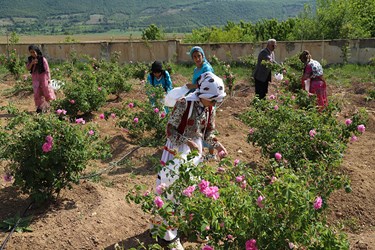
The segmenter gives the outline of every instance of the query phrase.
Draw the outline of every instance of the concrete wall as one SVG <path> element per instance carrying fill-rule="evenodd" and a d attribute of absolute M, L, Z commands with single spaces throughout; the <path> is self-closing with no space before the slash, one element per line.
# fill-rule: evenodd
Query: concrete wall
<path fill-rule="evenodd" d="M 167 41 L 153 41 L 147 42 L 143 41 L 125 42 L 97 42 L 75 43 L 51 43 L 39 44 L 44 55 L 52 62 L 58 62 L 68 60 L 72 52 L 91 56 L 100 59 L 109 59 L 111 54 L 115 52 L 120 52 L 120 62 L 151 62 L 155 60 L 170 61 L 180 63 L 191 63 L 192 61 L 188 53 L 192 47 L 197 45 L 203 48 L 208 59 L 214 55 L 221 60 L 226 62 L 235 61 L 240 61 L 241 57 L 252 55 L 257 56 L 260 50 L 265 47 L 266 43 L 228 43 L 206 44 L 184 44 L 177 40 L 169 40 Z M 370 58 L 375 57 L 375 38 L 370 39 L 340 40 L 277 42 L 275 53 L 277 62 L 282 62 L 287 58 L 299 53 L 305 49 L 310 51 L 314 59 L 319 60 L 323 59 L 328 63 L 340 63 L 344 62 L 342 48 L 349 45 L 349 62 L 364 64 L 369 62 Z M 17 44 L 9 47 L 9 49 L 16 49 L 18 54 L 22 56 L 28 56 L 28 44 Z M 8 44 L 0 44 L 0 54 L 7 54 Z"/>

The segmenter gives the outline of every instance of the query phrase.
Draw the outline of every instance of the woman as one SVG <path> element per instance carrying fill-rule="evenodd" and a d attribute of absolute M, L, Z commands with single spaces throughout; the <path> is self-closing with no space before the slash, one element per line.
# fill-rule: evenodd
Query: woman
<path fill-rule="evenodd" d="M 198 83 L 196 91 L 177 101 L 172 112 L 167 124 L 167 141 L 160 161 L 164 164 L 174 159 L 175 152 L 179 152 L 180 156 L 185 159 L 190 152 L 194 150 L 198 151 L 199 155 L 192 160 L 195 165 L 202 161 L 202 146 L 204 140 L 219 152 L 219 157 L 226 157 L 227 151 L 223 145 L 219 142 L 215 136 L 215 111 L 214 107 L 217 102 L 222 102 L 226 95 L 222 79 L 218 77 L 211 72 L 208 72 L 201 75 Z M 172 185 L 175 180 L 178 179 L 178 173 L 180 161 L 175 159 L 174 164 L 170 164 L 164 167 L 158 174 L 157 186 L 162 184 L 166 186 Z M 174 242 L 177 238 L 177 245 L 180 245 L 177 235 L 177 229 L 168 229 L 163 239 Z M 168 199 L 173 200 L 173 195 L 168 195 Z"/>
<path fill-rule="evenodd" d="M 196 66 L 193 73 L 192 82 L 191 84 L 186 84 L 187 88 L 190 89 L 188 93 L 188 94 L 194 92 L 197 87 L 198 80 L 199 78 L 203 73 L 210 72 L 214 73 L 214 70 L 210 64 L 207 60 L 205 56 L 205 54 L 202 48 L 198 46 L 194 46 L 190 51 L 190 55 L 194 62 Z M 209 154 L 206 155 L 206 159 L 209 160 L 216 160 L 216 155 L 214 154 L 214 150 L 210 145 L 210 144 L 204 141 L 203 144 L 204 148 L 208 148 Z"/>
<path fill-rule="evenodd" d="M 321 65 L 318 61 L 312 59 L 310 52 L 305 49 L 301 54 L 299 58 L 305 65 L 304 72 L 301 80 L 302 82 L 302 88 L 308 90 L 312 94 L 316 94 L 317 98 L 318 107 L 322 108 L 328 105 L 328 102 L 326 88 L 326 83 L 323 77 L 323 69 Z"/>
<path fill-rule="evenodd" d="M 148 83 L 155 87 L 161 85 L 166 93 L 173 89 L 172 82 L 169 72 L 163 69 L 162 64 L 160 61 L 155 61 L 151 66 L 151 73 L 149 74 L 147 79 Z"/>
<path fill-rule="evenodd" d="M 34 101 L 37 109 L 36 110 L 37 113 L 40 113 L 46 109 L 49 105 L 49 101 L 56 99 L 55 93 L 49 83 L 51 79 L 49 67 L 47 59 L 43 57 L 42 53 L 38 47 L 34 45 L 30 45 L 28 48 L 30 55 L 27 62 L 26 67 L 30 72 L 32 76 L 33 89 L 34 95 Z"/>
<path fill-rule="evenodd" d="M 187 88 L 191 90 L 189 93 L 193 92 L 197 87 L 197 83 L 198 79 L 201 75 L 202 74 L 206 72 L 210 72 L 214 73 L 214 70 L 210 64 L 206 59 L 205 54 L 202 48 L 198 46 L 196 46 L 191 49 L 190 54 L 190 55 L 194 62 L 196 66 L 193 73 L 192 83 L 190 84 L 186 84 Z"/>

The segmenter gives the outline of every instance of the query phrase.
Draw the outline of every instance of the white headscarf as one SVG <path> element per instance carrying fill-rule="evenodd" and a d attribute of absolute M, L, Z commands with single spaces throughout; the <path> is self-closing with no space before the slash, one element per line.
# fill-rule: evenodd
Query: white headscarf
<path fill-rule="evenodd" d="M 224 98 L 226 95 L 223 81 L 222 79 L 211 72 L 204 72 L 200 77 L 198 81 L 198 87 L 195 92 L 189 94 L 186 98 L 187 101 L 197 101 L 201 98 L 208 100 L 215 100 L 218 102 L 222 102 Z"/>

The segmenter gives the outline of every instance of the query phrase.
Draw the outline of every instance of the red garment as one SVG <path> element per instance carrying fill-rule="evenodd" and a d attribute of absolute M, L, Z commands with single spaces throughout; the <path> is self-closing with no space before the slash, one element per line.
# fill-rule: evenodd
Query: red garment
<path fill-rule="evenodd" d="M 305 85 L 304 81 L 307 79 L 310 79 L 310 84 L 309 93 L 314 94 L 317 96 L 317 103 L 319 107 L 324 107 L 328 105 L 328 101 L 326 87 L 326 83 L 323 77 L 324 76 L 313 76 L 313 70 L 311 64 L 307 64 L 304 69 L 304 73 L 301 80 L 302 84 L 302 88 L 305 89 Z"/>

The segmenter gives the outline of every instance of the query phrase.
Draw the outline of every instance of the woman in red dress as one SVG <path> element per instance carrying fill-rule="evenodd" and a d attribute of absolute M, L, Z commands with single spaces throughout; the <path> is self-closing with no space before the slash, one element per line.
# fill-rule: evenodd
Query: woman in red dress
<path fill-rule="evenodd" d="M 327 93 L 326 88 L 326 83 L 323 77 L 323 69 L 321 65 L 318 61 L 312 59 L 310 52 L 305 49 L 301 54 L 299 58 L 305 65 L 304 72 L 301 80 L 302 82 L 302 88 L 307 90 L 308 92 L 317 96 L 317 102 L 320 109 L 328 105 Z"/>

